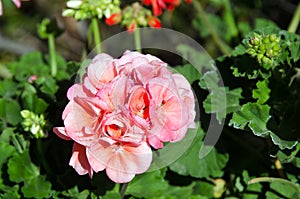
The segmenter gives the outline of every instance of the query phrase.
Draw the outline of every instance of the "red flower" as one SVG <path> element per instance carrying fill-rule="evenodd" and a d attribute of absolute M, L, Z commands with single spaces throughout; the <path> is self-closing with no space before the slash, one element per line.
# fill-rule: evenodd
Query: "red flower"
<path fill-rule="evenodd" d="M 153 14 L 156 16 L 158 16 L 162 14 L 162 10 L 165 9 L 173 10 L 175 6 L 176 7 L 180 4 L 180 0 L 143 0 L 143 3 L 146 5 L 150 5 L 152 6 Z"/>
<path fill-rule="evenodd" d="M 191 0 L 186 0 L 187 3 L 191 3 L 193 1 Z"/>
<path fill-rule="evenodd" d="M 136 21 L 134 20 L 126 27 L 128 32 L 131 33 L 133 33 L 135 31 L 137 24 L 136 26 Z"/>
<path fill-rule="evenodd" d="M 120 22 L 122 18 L 122 17 L 121 13 L 113 13 L 110 17 L 106 18 L 105 22 L 106 22 L 107 25 L 111 26 L 116 24 Z"/>
<path fill-rule="evenodd" d="M 161 28 L 161 24 L 160 20 L 156 17 L 152 16 L 148 16 L 147 19 L 147 21 L 150 27 L 159 28 Z"/>

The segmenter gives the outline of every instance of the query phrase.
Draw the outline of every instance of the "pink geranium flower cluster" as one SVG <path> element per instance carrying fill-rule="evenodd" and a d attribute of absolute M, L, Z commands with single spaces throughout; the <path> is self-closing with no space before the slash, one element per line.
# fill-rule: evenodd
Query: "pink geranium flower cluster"
<path fill-rule="evenodd" d="M 74 141 L 73 151 L 70 164 L 80 175 L 89 174 L 91 178 L 93 173 L 106 169 L 107 176 L 115 182 L 120 183 L 130 182 L 136 174 L 144 173 L 150 166 L 152 159 L 152 152 L 151 147 L 158 149 L 164 147 L 163 142 L 179 142 L 185 135 L 188 128 L 194 127 L 195 109 L 194 95 L 187 80 L 181 74 L 174 74 L 167 68 L 167 64 L 153 56 L 127 51 L 120 59 L 114 59 L 106 54 L 98 54 L 87 68 L 82 83 L 74 84 L 68 91 L 67 96 L 70 100 L 63 113 L 64 127 L 55 127 L 54 132 L 61 138 Z"/>

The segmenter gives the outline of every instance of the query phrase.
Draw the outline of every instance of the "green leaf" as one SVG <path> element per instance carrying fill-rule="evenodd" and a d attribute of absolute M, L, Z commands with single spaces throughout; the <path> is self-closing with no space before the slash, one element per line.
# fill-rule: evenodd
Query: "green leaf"
<path fill-rule="evenodd" d="M 247 52 L 247 48 L 244 46 L 246 45 L 240 44 L 234 48 L 232 52 L 232 56 L 237 57 L 239 55 L 243 55 Z"/>
<path fill-rule="evenodd" d="M 295 146 L 297 145 L 298 141 L 289 141 L 281 139 L 281 138 L 274 133 L 270 132 L 270 136 L 272 140 L 272 142 L 276 145 L 278 145 L 280 149 L 283 149 L 281 150 L 288 148 L 286 149 L 291 149 Z"/>
<path fill-rule="evenodd" d="M 205 89 L 212 90 L 216 88 L 219 88 L 218 81 L 219 83 L 219 78 L 217 73 L 215 72 L 217 71 L 209 71 L 204 74 L 200 80 L 199 84 L 202 89 Z"/>
<path fill-rule="evenodd" d="M 201 76 L 199 72 L 190 64 L 187 64 L 183 66 L 177 66 L 173 69 L 177 72 L 182 74 L 189 82 L 191 84 L 195 81 L 199 80 Z"/>
<path fill-rule="evenodd" d="M 16 125 L 22 121 L 22 118 L 20 114 L 21 109 L 19 104 L 15 100 L 11 101 L 6 100 L 2 98 L 1 100 L 0 98 L 0 118 L 4 120 L 4 121 L 13 125 Z"/>
<path fill-rule="evenodd" d="M 230 121 L 229 125 L 234 127 L 235 128 L 240 129 L 244 129 L 247 125 L 252 131 L 255 135 L 264 137 L 268 135 L 271 131 L 267 129 L 267 123 L 271 116 L 269 115 L 270 109 L 271 108 L 267 105 L 263 105 L 255 103 L 250 103 L 245 104 L 241 107 L 240 111 L 234 113 L 231 120 Z"/>
<path fill-rule="evenodd" d="M 116 184 L 114 188 L 112 190 L 105 192 L 107 193 L 103 196 L 101 197 L 104 199 L 121 199 L 121 196 L 119 191 L 120 187 L 120 184 Z"/>
<path fill-rule="evenodd" d="M 294 183 L 285 179 L 280 178 L 264 177 L 259 177 L 261 178 L 256 178 L 249 181 L 249 184 L 251 184 L 259 182 L 269 182 L 271 190 L 269 191 L 267 191 L 266 196 L 267 199 L 280 198 L 283 196 L 287 198 L 300 198 L 300 188 L 299 184 Z"/>
<path fill-rule="evenodd" d="M 37 82 L 40 86 L 41 84 L 41 91 L 46 94 L 47 94 L 53 98 L 54 100 L 55 98 L 55 93 L 56 93 L 58 89 L 58 85 L 57 87 L 55 80 L 51 77 L 46 77 L 48 78 L 42 78 L 38 81 Z"/>
<path fill-rule="evenodd" d="M 168 183 L 164 178 L 166 171 L 166 169 L 161 169 L 163 170 L 159 170 L 151 172 L 143 173 L 145 174 L 138 175 L 130 182 L 127 189 L 126 194 L 130 194 L 136 197 L 142 197 L 147 198 L 156 197 L 164 195 L 165 191 L 169 188 L 169 184 Z"/>
<path fill-rule="evenodd" d="M 6 186 L 3 188 L 4 194 L 2 195 L 0 195 L 2 199 L 20 199 L 21 197 L 18 192 L 19 190 L 19 185 L 16 185 L 12 186 Z"/>
<path fill-rule="evenodd" d="M 198 182 L 197 182 L 195 187 L 194 188 L 194 193 L 198 195 L 198 194 L 204 196 L 206 196 L 208 198 L 214 198 L 214 184 L 212 182 L 200 181 Z"/>
<path fill-rule="evenodd" d="M 51 183 L 45 180 L 45 176 L 36 176 L 36 177 L 29 180 L 24 181 L 24 185 L 21 189 L 25 197 L 30 198 L 42 199 L 43 198 L 48 198 L 50 197 L 51 189 Z"/>
<path fill-rule="evenodd" d="M 195 183 L 193 183 L 188 186 L 184 186 L 180 187 L 176 186 L 170 186 L 168 182 L 164 178 L 164 177 L 166 173 L 166 169 L 161 169 L 163 170 L 157 170 L 152 172 L 148 172 L 140 175 L 138 175 L 130 182 L 126 191 L 126 194 L 130 194 L 136 197 L 150 198 L 154 199 L 158 199 L 187 198 L 192 194 Z"/>
<path fill-rule="evenodd" d="M 28 150 L 24 150 L 23 153 L 19 154 L 17 154 L 8 160 L 8 169 L 9 179 L 13 182 L 19 183 L 21 182 L 28 181 L 39 176 L 39 169 L 31 162 Z"/>
<path fill-rule="evenodd" d="M 27 81 L 30 76 L 32 75 L 36 75 L 39 77 L 46 76 L 44 75 L 50 74 L 50 70 L 48 66 L 44 63 L 43 57 L 41 52 L 30 52 L 30 53 L 23 55 L 18 62 L 13 62 L 8 65 L 11 72 L 13 73 L 16 80 L 21 81 Z"/>
<path fill-rule="evenodd" d="M 2 164 L 4 164 L 5 163 L 7 159 L 13 155 L 16 151 L 14 147 L 5 142 L 1 141 L 0 142 L 0 155 L 1 153 L 0 160 L 0 168 L 1 170 Z"/>
<path fill-rule="evenodd" d="M 186 198 L 192 195 L 193 189 L 195 185 L 195 183 L 191 183 L 190 185 L 186 186 L 171 186 L 164 192 L 164 196 L 162 197 L 154 197 L 157 198 L 169 198 L 171 196 L 176 199 L 179 198 Z"/>
<path fill-rule="evenodd" d="M 38 97 L 35 95 L 28 95 L 23 98 L 24 108 L 25 109 L 29 110 L 37 114 L 41 114 L 44 113 L 48 106 L 48 105 L 43 99 Z"/>
<path fill-rule="evenodd" d="M 266 27 L 271 28 L 278 29 L 278 27 L 273 21 L 263 18 L 259 18 L 255 19 L 255 29 L 265 29 Z"/>
<path fill-rule="evenodd" d="M 192 144 L 188 150 L 177 160 L 168 167 L 173 171 L 181 175 L 187 176 L 188 175 L 199 178 L 210 177 L 217 177 L 222 176 L 223 173 L 222 169 L 226 164 L 228 160 L 228 155 L 218 153 L 215 148 L 211 151 L 208 155 L 201 159 L 199 157 L 199 151 L 203 143 L 202 140 L 204 133 L 200 126 L 198 132 Z"/>
<path fill-rule="evenodd" d="M 266 80 L 262 80 L 264 81 L 259 81 L 256 83 L 257 89 L 255 89 L 252 91 L 252 95 L 254 99 L 257 99 L 257 103 L 259 104 L 263 104 L 268 100 L 270 96 L 269 95 L 271 91 L 268 87 L 268 81 Z"/>
<path fill-rule="evenodd" d="M 0 81 L 0 96 L 6 99 L 8 99 L 16 95 L 17 87 L 18 85 L 11 79 L 5 79 Z"/>
<path fill-rule="evenodd" d="M 80 192 L 79 191 L 77 186 L 76 186 L 72 188 L 62 192 L 63 195 L 69 198 L 74 199 L 87 199 L 89 195 L 89 191 L 88 190 L 84 190 Z"/>
<path fill-rule="evenodd" d="M 0 142 L 4 142 L 9 143 L 11 139 L 11 137 L 14 133 L 14 128 L 7 128 L 3 130 L 0 136 Z"/>
<path fill-rule="evenodd" d="M 176 47 L 176 50 L 180 53 L 182 58 L 187 62 L 193 66 L 196 70 L 197 71 L 197 75 L 205 71 L 210 70 L 215 70 L 211 57 L 207 54 L 207 52 L 202 49 L 197 48 L 197 49 L 194 48 L 188 45 L 181 44 Z"/>
<path fill-rule="evenodd" d="M 230 91 L 228 87 L 222 88 L 216 88 L 212 90 L 208 96 L 203 102 L 203 106 L 205 110 L 206 113 L 216 113 L 217 118 L 220 123 L 221 123 L 222 119 L 226 117 L 227 114 L 237 111 L 240 107 L 239 100 L 243 97 L 241 96 L 242 90 L 243 89 L 239 88 L 238 88 L 231 90 Z M 224 103 L 224 99 L 226 99 L 226 103 Z"/>

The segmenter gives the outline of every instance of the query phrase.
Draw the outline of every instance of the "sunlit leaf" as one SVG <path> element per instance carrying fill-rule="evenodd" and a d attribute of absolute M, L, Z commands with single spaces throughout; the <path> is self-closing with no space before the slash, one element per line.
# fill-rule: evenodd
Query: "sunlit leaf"
<path fill-rule="evenodd" d="M 243 105 L 239 111 L 234 113 L 231 120 L 230 121 L 229 125 L 235 127 L 233 128 L 241 129 L 245 129 L 245 127 L 249 127 L 255 135 L 260 136 L 266 136 L 271 132 L 267 127 L 267 123 L 270 118 L 269 112 L 271 108 L 267 105 L 262 105 L 255 103 L 248 103 Z"/>
<path fill-rule="evenodd" d="M 267 80 L 262 80 L 264 81 L 259 81 L 256 83 L 257 89 L 255 89 L 252 91 L 252 95 L 254 99 L 257 99 L 257 103 L 262 104 L 263 104 L 269 99 L 269 95 L 271 91 L 268 87 L 268 83 Z"/>

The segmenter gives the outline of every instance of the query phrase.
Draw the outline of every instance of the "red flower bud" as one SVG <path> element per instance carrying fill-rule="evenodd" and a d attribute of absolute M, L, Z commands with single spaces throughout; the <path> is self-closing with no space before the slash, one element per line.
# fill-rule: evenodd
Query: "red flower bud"
<path fill-rule="evenodd" d="M 136 22 L 134 19 L 128 26 L 127 24 L 127 28 L 126 26 L 128 32 L 131 33 L 133 33 L 135 31 L 136 27 Z"/>
<path fill-rule="evenodd" d="M 156 17 L 152 16 L 148 16 L 147 19 L 147 21 L 150 27 L 159 28 L 161 28 L 161 24 L 160 20 Z"/>
<path fill-rule="evenodd" d="M 107 25 L 111 26 L 116 24 L 120 22 L 122 18 L 122 17 L 121 13 L 113 13 L 110 17 L 106 18 L 105 22 L 106 22 Z"/>

